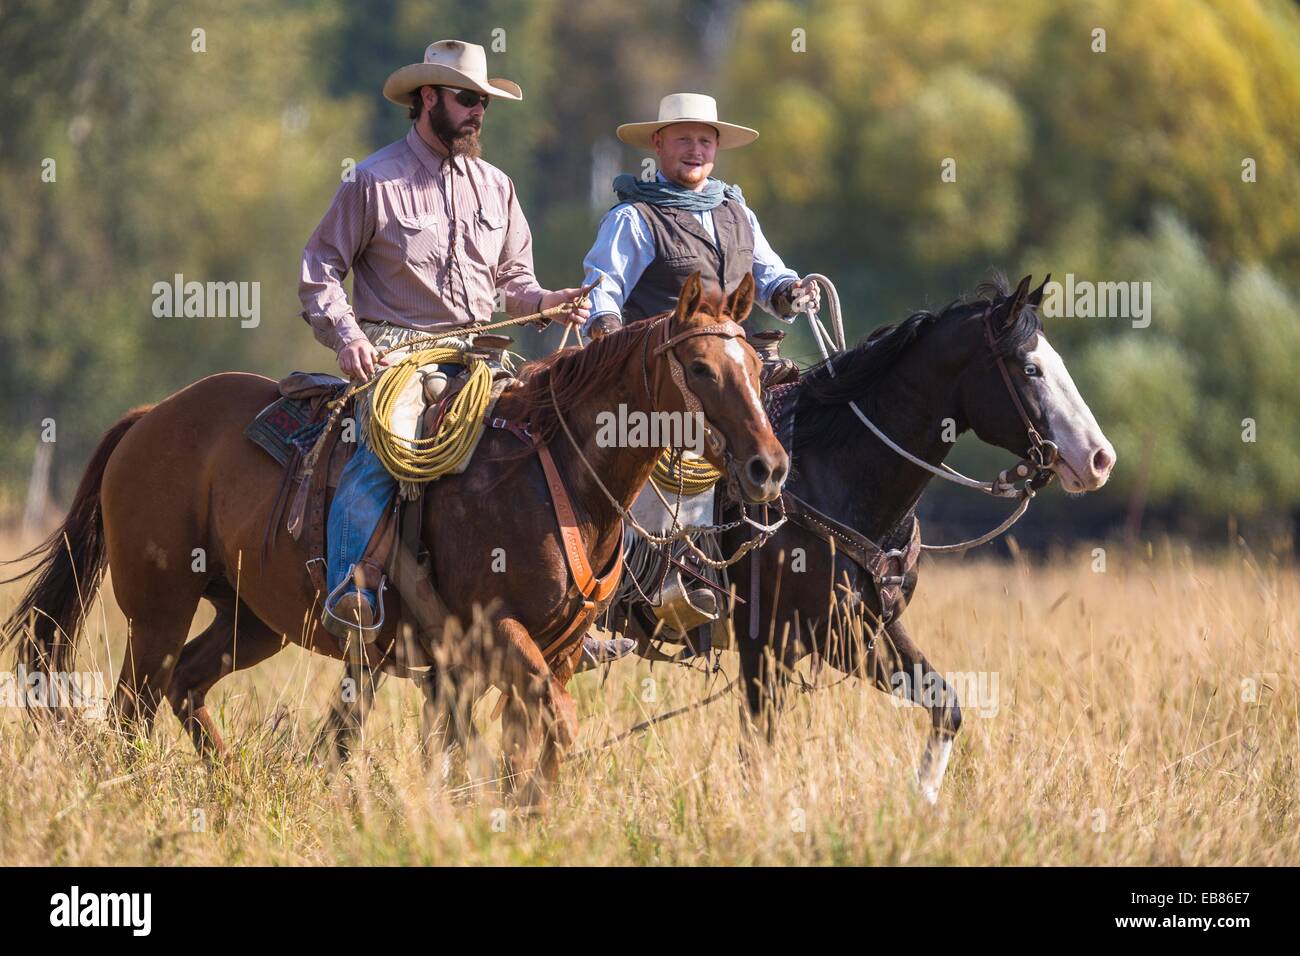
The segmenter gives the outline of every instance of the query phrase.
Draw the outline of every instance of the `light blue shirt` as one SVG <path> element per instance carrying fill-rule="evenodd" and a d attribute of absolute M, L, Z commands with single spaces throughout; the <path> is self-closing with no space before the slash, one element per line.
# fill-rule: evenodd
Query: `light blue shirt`
<path fill-rule="evenodd" d="M 623 306 L 627 297 L 657 255 L 653 236 L 643 217 L 633 205 L 625 203 L 612 208 L 602 219 L 594 244 L 584 260 L 584 286 L 600 280 L 591 292 L 592 316 L 585 328 L 586 332 L 602 314 L 612 314 L 621 320 Z M 798 274 L 786 267 L 767 241 L 753 212 L 746 206 L 742 206 L 754 234 L 754 259 L 752 271 L 756 284 L 756 302 L 767 312 L 776 315 L 771 304 L 772 295 L 786 283 L 798 279 Z M 717 243 L 711 210 L 691 213 L 703 226 L 712 241 Z M 793 322 L 795 317 L 777 317 L 788 323 Z M 661 172 L 656 178 L 665 181 Z"/>

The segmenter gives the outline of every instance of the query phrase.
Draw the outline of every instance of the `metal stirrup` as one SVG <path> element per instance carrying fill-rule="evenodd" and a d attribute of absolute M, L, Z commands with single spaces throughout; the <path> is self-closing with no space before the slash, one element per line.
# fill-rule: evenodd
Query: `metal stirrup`
<path fill-rule="evenodd" d="M 377 621 L 369 627 L 361 627 L 356 620 L 350 621 L 335 614 L 333 608 L 348 586 L 355 583 L 353 577 L 356 565 L 352 564 L 341 582 L 326 597 L 322 612 L 331 619 L 339 622 L 348 628 L 365 633 L 376 633 L 382 628 L 385 618 L 383 594 L 388 579 L 386 574 L 382 576 L 376 588 L 377 613 L 378 617 Z"/>

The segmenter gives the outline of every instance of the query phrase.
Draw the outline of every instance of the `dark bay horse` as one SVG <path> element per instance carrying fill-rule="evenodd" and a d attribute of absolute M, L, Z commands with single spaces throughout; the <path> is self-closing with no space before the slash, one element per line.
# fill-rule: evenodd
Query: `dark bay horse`
<path fill-rule="evenodd" d="M 203 699 L 220 677 L 270 658 L 289 640 L 329 657 L 342 657 L 335 640 L 316 626 L 317 600 L 304 568 L 305 545 L 281 533 L 264 554 L 264 537 L 283 477 L 280 467 L 242 434 L 247 423 L 278 394 L 275 382 L 253 374 L 225 373 L 207 377 L 149 408 L 134 409 L 108 431 L 93 454 L 63 526 L 29 557 L 39 555 L 35 580 L 3 628 L 4 641 L 17 640 L 18 658 L 29 671 L 71 671 L 84 613 L 107 566 L 112 569 L 115 598 L 129 621 L 128 649 L 113 700 L 118 719 L 146 732 L 164 695 L 202 752 L 225 749 Z M 661 448 L 606 446 L 596 439 L 598 414 L 625 406 L 629 414 L 701 410 L 711 438 L 705 453 L 752 502 L 774 500 L 789 465 L 758 400 L 760 362 L 735 322 L 748 315 L 755 294 L 749 277 L 728 300 L 705 296 L 698 275 L 688 281 L 675 312 L 525 366 L 520 384 L 503 393 L 493 414 L 521 425 L 549 447 L 573 507 L 588 561 L 595 572 L 611 567 L 622 544 L 622 518 L 605 489 L 625 510 L 650 475 Z M 489 607 L 489 631 L 474 658 L 487 680 L 509 694 L 504 716 L 507 768 L 511 778 L 537 767 L 527 780 L 534 797 L 558 770 L 559 752 L 573 740 L 577 712 L 567 689 L 582 641 L 552 660 L 542 653 L 548 639 L 567 629 L 584 604 L 572 584 L 544 469 L 516 430 L 488 428 L 465 474 L 443 477 L 424 491 L 422 532 L 438 590 L 449 611 L 464 623 Z M 207 599 L 217 610 L 213 623 L 190 643 L 185 640 L 199 601 Z M 544 736 L 539 764 L 536 731 Z"/>
<path fill-rule="evenodd" d="M 785 398 L 773 424 L 792 457 L 786 491 L 886 549 L 905 549 L 912 535 L 915 506 L 934 476 L 890 449 L 856 417 L 851 401 L 895 444 L 934 466 L 940 464 L 953 446 L 945 421 L 959 434 L 971 429 L 983 441 L 1023 457 L 1030 453 L 1029 425 L 1058 451 L 1051 467 L 1068 493 L 1100 489 L 1113 469 L 1115 454 L 1045 334 L 1038 313 L 1043 287 L 1030 293 L 1027 276 L 1013 292 L 1002 283 L 981 287 L 982 299 L 950 305 L 938 313 L 920 312 L 810 370 Z M 895 616 L 873 648 L 827 625 L 843 608 L 865 610 L 869 621 L 880 615 L 880 596 L 873 577 L 840 549 L 833 558 L 827 541 L 789 520 L 760 550 L 751 552 L 732 569 L 731 581 L 750 605 L 739 608 L 733 620 L 748 713 L 771 735 L 794 665 L 813 652 L 844 673 L 870 678 L 877 687 L 929 708 L 933 728 L 920 764 L 918 784 L 927 801 L 935 802 L 962 717 L 955 692 L 934 669 Z M 743 529 L 723 535 L 723 550 L 729 553 L 744 537 Z M 748 585 L 760 581 L 755 607 Z M 907 598 L 915 585 L 915 575 L 907 575 Z"/>

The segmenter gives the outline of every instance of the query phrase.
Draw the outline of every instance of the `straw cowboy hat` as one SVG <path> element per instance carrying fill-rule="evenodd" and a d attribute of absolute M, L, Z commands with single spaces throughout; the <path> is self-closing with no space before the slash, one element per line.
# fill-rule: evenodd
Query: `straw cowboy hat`
<path fill-rule="evenodd" d="M 482 46 L 457 40 L 440 40 L 429 45 L 426 49 L 423 62 L 402 67 L 391 74 L 384 84 L 383 93 L 388 100 L 405 107 L 411 106 L 411 94 L 424 85 L 443 86 L 472 90 L 495 97 L 513 100 L 522 100 L 522 89 L 513 82 L 499 78 L 487 78 L 486 52 Z"/>
<path fill-rule="evenodd" d="M 751 128 L 718 121 L 716 100 L 711 96 L 695 93 L 673 93 L 662 98 L 659 108 L 659 118 L 655 121 L 623 124 L 617 128 L 617 135 L 619 139 L 631 145 L 646 149 L 654 148 L 650 139 L 654 133 L 668 125 L 681 122 L 695 122 L 713 126 L 719 134 L 718 149 L 724 149 L 743 146 L 758 138 L 759 133 Z"/>

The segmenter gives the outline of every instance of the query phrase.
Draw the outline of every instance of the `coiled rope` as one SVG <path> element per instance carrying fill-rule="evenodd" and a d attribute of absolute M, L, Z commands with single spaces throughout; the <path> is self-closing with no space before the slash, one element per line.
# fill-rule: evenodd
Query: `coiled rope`
<path fill-rule="evenodd" d="M 388 368 L 359 392 L 373 385 L 366 435 L 366 441 L 390 475 L 399 481 L 423 485 L 456 470 L 471 452 L 484 425 L 484 418 L 491 400 L 492 374 L 487 362 L 458 348 L 443 346 L 413 352 Z M 439 364 L 466 365 L 469 380 L 453 398 L 435 435 L 425 438 L 406 438 L 395 433 L 391 426 L 394 410 L 401 395 L 422 366 Z"/>
<path fill-rule="evenodd" d="M 699 494 L 711 489 L 721 477 L 721 472 L 702 459 L 689 459 L 670 448 L 665 450 L 656 463 L 651 479 L 660 490 L 687 496 Z"/>
<path fill-rule="evenodd" d="M 485 362 L 457 348 L 439 346 L 411 353 L 364 383 L 353 383 L 344 394 L 330 402 L 331 414 L 306 460 L 304 476 L 311 476 L 330 430 L 335 426 L 348 402 L 370 389 L 375 389 L 366 437 L 391 475 L 398 480 L 421 485 L 455 469 L 473 448 L 490 400 L 493 375 Z M 423 439 L 407 439 L 394 435 L 389 426 L 394 404 L 403 387 L 422 365 L 436 363 L 468 365 L 470 380 L 453 400 L 437 435 Z M 586 301 L 587 286 L 575 299 L 538 312 L 492 323 L 472 325 L 417 336 L 405 342 L 378 351 L 381 359 L 394 352 L 412 349 L 415 344 L 443 342 L 448 334 L 475 335 L 504 328 L 548 320 L 572 312 Z"/>

